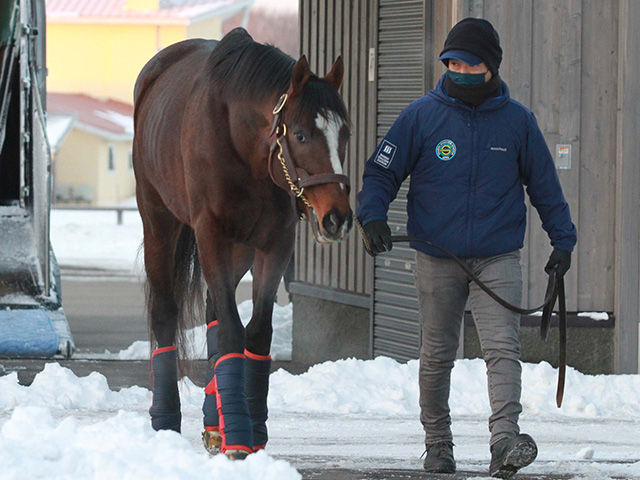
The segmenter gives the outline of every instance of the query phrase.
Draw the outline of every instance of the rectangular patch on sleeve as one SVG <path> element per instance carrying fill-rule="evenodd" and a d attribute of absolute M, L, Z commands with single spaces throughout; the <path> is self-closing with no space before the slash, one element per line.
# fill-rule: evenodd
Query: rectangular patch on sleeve
<path fill-rule="evenodd" d="M 385 168 L 388 168 L 392 161 L 397 149 L 397 147 L 386 140 L 383 141 L 373 162 Z"/>

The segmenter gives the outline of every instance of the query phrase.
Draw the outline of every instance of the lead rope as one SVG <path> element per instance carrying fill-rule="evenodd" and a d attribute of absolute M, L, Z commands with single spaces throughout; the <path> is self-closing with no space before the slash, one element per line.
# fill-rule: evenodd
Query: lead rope
<path fill-rule="evenodd" d="M 354 222 L 357 227 L 359 231 L 365 248 L 368 252 L 372 252 L 371 246 L 369 242 L 362 226 L 358 219 L 354 215 Z"/>
<path fill-rule="evenodd" d="M 559 310 L 559 367 L 556 400 L 557 408 L 561 407 L 564 391 L 566 372 L 566 302 L 563 278 L 556 278 L 555 269 L 550 273 L 544 301 L 541 306 L 531 309 L 526 309 L 513 305 L 500 297 L 481 281 L 457 256 L 445 249 L 429 241 L 409 236 L 391 236 L 392 243 L 416 242 L 426 244 L 439 250 L 454 260 L 470 279 L 498 303 L 511 311 L 522 314 L 531 314 L 542 309 L 543 313 L 541 321 L 541 338 L 546 341 L 553 308 L 558 298 Z M 361 235 L 366 251 L 372 252 L 371 246 L 365 234 L 364 229 L 358 219 L 354 217 L 354 221 Z"/>

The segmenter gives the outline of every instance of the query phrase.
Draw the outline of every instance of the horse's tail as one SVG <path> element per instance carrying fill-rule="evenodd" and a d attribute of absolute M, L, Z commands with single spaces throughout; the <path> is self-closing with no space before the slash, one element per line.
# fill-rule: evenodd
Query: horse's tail
<path fill-rule="evenodd" d="M 185 224 L 179 230 L 175 248 L 172 277 L 173 293 L 177 308 L 177 321 L 175 338 L 178 354 L 180 370 L 184 374 L 190 374 L 190 362 L 186 361 L 191 351 L 195 352 L 195 348 L 188 348 L 194 344 L 195 336 L 189 334 L 189 330 L 204 323 L 205 310 L 204 283 L 194 231 L 191 227 Z M 153 329 L 149 323 L 149 330 L 151 337 L 151 349 L 156 348 L 153 336 Z M 148 305 L 151 304 L 149 296 L 153 294 L 147 287 Z"/>

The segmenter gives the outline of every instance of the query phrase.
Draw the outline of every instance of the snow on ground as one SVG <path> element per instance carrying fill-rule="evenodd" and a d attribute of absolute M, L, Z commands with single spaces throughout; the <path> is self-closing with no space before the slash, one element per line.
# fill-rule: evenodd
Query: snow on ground
<path fill-rule="evenodd" d="M 229 462 L 224 457 L 209 458 L 199 444 L 203 390 L 186 379 L 181 382 L 183 436 L 172 432 L 156 432 L 151 429 L 147 411 L 151 401 L 151 391 L 135 386 L 112 392 L 103 376 L 95 372 L 81 378 L 56 363 L 48 364 L 29 387 L 19 385 L 16 372 L 0 378 L 0 465 L 4 465 L 2 478 L 74 478 L 195 478 L 206 473 L 208 478 L 289 480 L 301 478 L 295 469 L 286 462 L 275 458 L 306 451 L 309 455 L 337 455 L 334 461 L 361 465 L 364 444 L 369 457 L 381 456 L 377 464 L 419 468 L 421 437 L 418 419 L 417 360 L 404 364 L 382 357 L 367 361 L 351 359 L 318 364 L 302 375 L 292 375 L 283 370 L 272 373 L 269 403 L 273 450 L 250 457 L 248 462 Z M 575 473 L 577 478 L 640 478 L 640 375 L 587 376 L 569 368 L 565 403 L 560 410 L 554 406 L 556 371 L 545 363 L 537 365 L 523 364 L 523 426 L 540 441 L 540 461 L 528 468 L 531 473 Z M 484 364 L 481 360 L 458 360 L 454 368 L 451 399 L 454 433 L 459 440 L 458 463 L 467 468 L 487 468 L 481 465 L 488 460 L 486 422 L 488 414 Z M 369 442 L 376 433 L 384 434 L 379 443 L 390 443 L 382 452 Z M 328 434 L 334 438 L 318 440 Z"/>
<path fill-rule="evenodd" d="M 272 374 L 269 402 L 271 439 L 268 451 L 250 456 L 246 462 L 229 462 L 223 457 L 208 458 L 200 445 L 202 389 L 187 380 L 181 382 L 183 434 L 152 431 L 148 416 L 152 393 L 138 386 L 111 391 L 105 378 L 97 372 L 82 378 L 52 362 L 28 387 L 20 386 L 15 373 L 0 378 L 0 462 L 3 479 L 44 478 L 50 479 L 151 478 L 297 479 L 302 478 L 291 464 L 332 468 L 400 468 L 420 469 L 423 438 L 418 418 L 417 361 L 404 364 L 382 357 L 367 361 L 350 359 L 316 365 L 300 376 L 280 370 Z M 564 404 L 559 410 L 555 405 L 557 371 L 547 364 L 523 364 L 522 429 L 537 438 L 540 448 L 539 459 L 524 471 L 541 475 L 558 474 L 577 479 L 640 478 L 640 375 L 585 375 L 568 368 Z M 137 253 L 142 237 L 138 213 L 126 211 L 123 225 L 117 227 L 114 212 L 80 212 L 52 211 L 52 243 L 61 265 L 138 271 Z M 486 420 L 489 414 L 484 363 L 480 360 L 458 360 L 452 373 L 451 406 L 458 468 L 486 474 L 489 459 Z M 121 358 L 148 358 L 148 345 L 135 345 L 115 355 Z M 290 305 L 275 312 L 280 321 L 290 322 Z M 240 305 L 241 317 L 247 318 L 250 301 Z M 202 332 L 194 330 L 194 336 L 202 341 Z"/>
<path fill-rule="evenodd" d="M 142 224 L 139 213 L 135 211 L 123 211 L 123 225 L 117 225 L 116 211 L 95 211 L 51 210 L 51 241 L 54 252 L 60 265 L 67 267 L 74 267 L 125 270 L 137 273 L 142 272 L 142 256 L 138 253 L 142 243 Z"/>

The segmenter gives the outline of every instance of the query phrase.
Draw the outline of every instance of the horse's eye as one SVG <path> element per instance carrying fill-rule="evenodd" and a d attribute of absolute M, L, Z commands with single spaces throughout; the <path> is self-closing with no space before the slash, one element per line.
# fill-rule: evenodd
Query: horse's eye
<path fill-rule="evenodd" d="M 297 141 L 301 143 L 306 143 L 307 140 L 305 135 L 299 132 L 295 133 L 294 134 L 294 135 Z"/>

